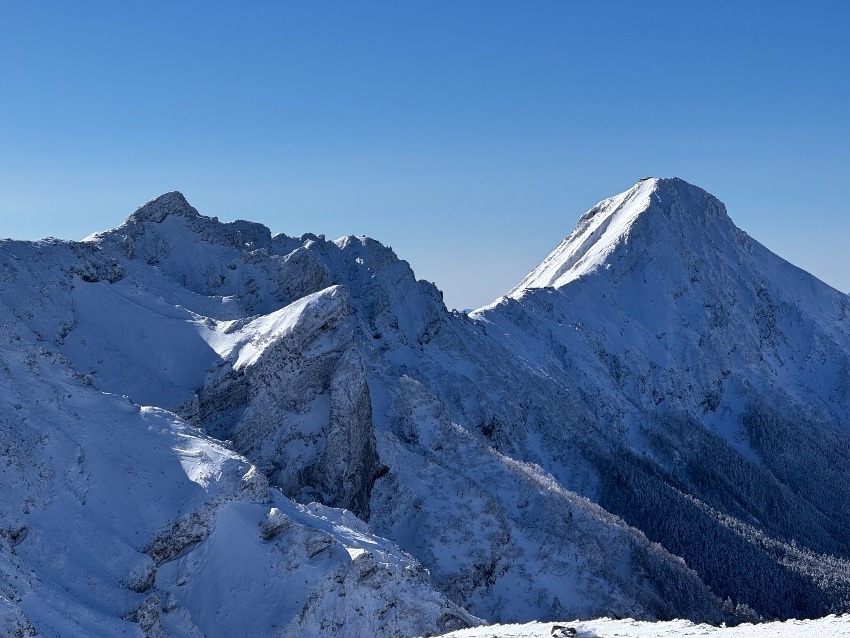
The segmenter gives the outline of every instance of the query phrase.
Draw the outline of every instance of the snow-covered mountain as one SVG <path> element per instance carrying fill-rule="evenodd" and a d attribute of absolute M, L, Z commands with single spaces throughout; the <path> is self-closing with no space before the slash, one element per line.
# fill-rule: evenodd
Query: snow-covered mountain
<path fill-rule="evenodd" d="M 718 199 L 678 179 L 650 179 L 588 211 L 572 234 L 507 296 L 469 315 L 447 312 L 438 289 L 416 276 L 390 249 L 369 238 L 272 235 L 263 225 L 204 217 L 178 193 L 167 193 L 137 210 L 122 225 L 81 241 L 0 242 L 0 301 L 4 309 L 4 407 L 0 430 L 0 628 L 45 635 L 302 635 L 403 636 L 449 631 L 485 621 L 520 621 L 613 615 L 647 619 L 683 617 L 699 621 L 822 615 L 850 608 L 848 502 L 850 299 L 776 257 L 733 225 Z"/>
<path fill-rule="evenodd" d="M 598 483 L 581 491 L 687 561 L 715 593 L 746 604 L 768 616 L 819 614 L 846 606 L 850 511 L 848 448 L 850 425 L 850 317 L 847 297 L 778 257 L 734 226 L 721 203 L 706 192 L 677 179 L 651 180 L 602 202 L 581 218 L 575 231 L 507 297 L 474 315 L 489 331 L 513 335 L 501 341 L 519 358 L 531 360 L 553 378 L 567 379 L 598 425 L 606 427 L 612 444 L 608 451 L 590 450 L 585 454 L 597 469 Z M 544 448 L 538 461 L 559 476 L 558 461 Z"/>

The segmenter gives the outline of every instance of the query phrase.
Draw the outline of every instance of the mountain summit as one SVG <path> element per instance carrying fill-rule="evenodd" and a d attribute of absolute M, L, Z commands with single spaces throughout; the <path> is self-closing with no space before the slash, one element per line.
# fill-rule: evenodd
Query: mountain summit
<path fill-rule="evenodd" d="M 617 251 L 630 251 L 636 246 L 645 250 L 668 250 L 673 247 L 660 245 L 672 240 L 680 244 L 714 240 L 708 235 L 734 235 L 736 230 L 726 213 L 725 206 L 711 194 L 678 178 L 645 178 L 626 191 L 600 202 L 580 218 L 576 228 L 543 262 L 523 279 L 509 294 L 515 297 L 527 288 L 559 288 L 599 268 L 610 268 L 622 255 Z"/>
<path fill-rule="evenodd" d="M 169 215 L 174 215 L 188 217 L 196 217 L 200 216 L 197 210 L 189 204 L 184 195 L 178 191 L 173 191 L 162 194 L 138 208 L 128 219 L 139 222 L 148 221 L 156 223 L 160 223 Z"/>

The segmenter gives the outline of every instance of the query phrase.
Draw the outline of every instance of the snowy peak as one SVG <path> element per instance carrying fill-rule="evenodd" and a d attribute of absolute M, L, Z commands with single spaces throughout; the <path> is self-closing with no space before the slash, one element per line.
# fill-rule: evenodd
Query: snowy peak
<path fill-rule="evenodd" d="M 609 266 L 617 250 L 639 241 L 643 250 L 664 250 L 664 245 L 676 242 L 686 236 L 692 241 L 694 236 L 710 231 L 710 226 L 718 224 L 725 227 L 724 234 L 734 227 L 726 213 L 725 206 L 711 194 L 678 178 L 645 178 L 626 191 L 600 202 L 581 217 L 574 231 L 536 268 L 523 279 L 509 294 L 517 298 L 525 289 L 555 287 L 559 288 L 600 268 Z"/>
<path fill-rule="evenodd" d="M 139 222 L 148 221 L 155 223 L 160 223 L 169 215 L 188 217 L 200 217 L 199 213 L 195 208 L 191 206 L 182 193 L 178 191 L 171 191 L 160 196 L 148 202 L 140 207 L 129 217 L 128 222 L 130 220 Z"/>

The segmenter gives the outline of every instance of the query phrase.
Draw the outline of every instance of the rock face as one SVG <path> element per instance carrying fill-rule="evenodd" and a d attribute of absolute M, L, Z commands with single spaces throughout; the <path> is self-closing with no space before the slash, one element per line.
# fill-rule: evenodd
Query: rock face
<path fill-rule="evenodd" d="M 850 391 L 850 299 L 775 256 L 734 226 L 718 199 L 678 179 L 649 179 L 589 210 L 573 233 L 507 296 L 469 315 L 447 312 L 437 288 L 419 280 L 391 249 L 367 238 L 286 237 L 247 221 L 224 223 L 201 215 L 177 192 L 145 204 L 117 228 L 77 242 L 0 242 L 0 303 L 4 312 L 0 418 L 0 627 L 75 635 L 292 635 L 409 636 L 450 630 L 477 622 L 609 616 L 729 621 L 755 617 L 813 616 L 850 610 Z"/>
<path fill-rule="evenodd" d="M 379 466 L 372 420 L 370 396 L 364 367 L 347 321 L 350 311 L 347 290 L 335 285 L 233 331 L 229 336 L 241 344 L 232 350 L 230 359 L 205 382 L 191 408 L 197 410 L 196 422 L 216 436 L 233 441 L 236 448 L 249 457 L 287 496 L 306 502 L 316 501 L 350 510 L 368 521 L 371 486 Z"/>

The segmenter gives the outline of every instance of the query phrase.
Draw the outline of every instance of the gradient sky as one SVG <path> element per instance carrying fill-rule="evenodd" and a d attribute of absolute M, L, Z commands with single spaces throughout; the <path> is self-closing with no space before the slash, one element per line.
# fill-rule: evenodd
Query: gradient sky
<path fill-rule="evenodd" d="M 508 291 L 571 231 L 580 214 L 599 200 L 623 190 L 644 176 L 679 176 L 719 196 L 738 225 L 779 254 L 844 291 L 850 290 L 850 3 L 844 2 L 400 2 L 30 2 L 0 0 L 0 236 L 33 239 L 48 235 L 73 239 L 119 224 L 137 206 L 162 192 L 179 189 L 203 214 L 260 221 L 279 233 L 368 234 L 393 247 L 421 277 L 438 283 L 449 307 L 477 307 Z"/>

